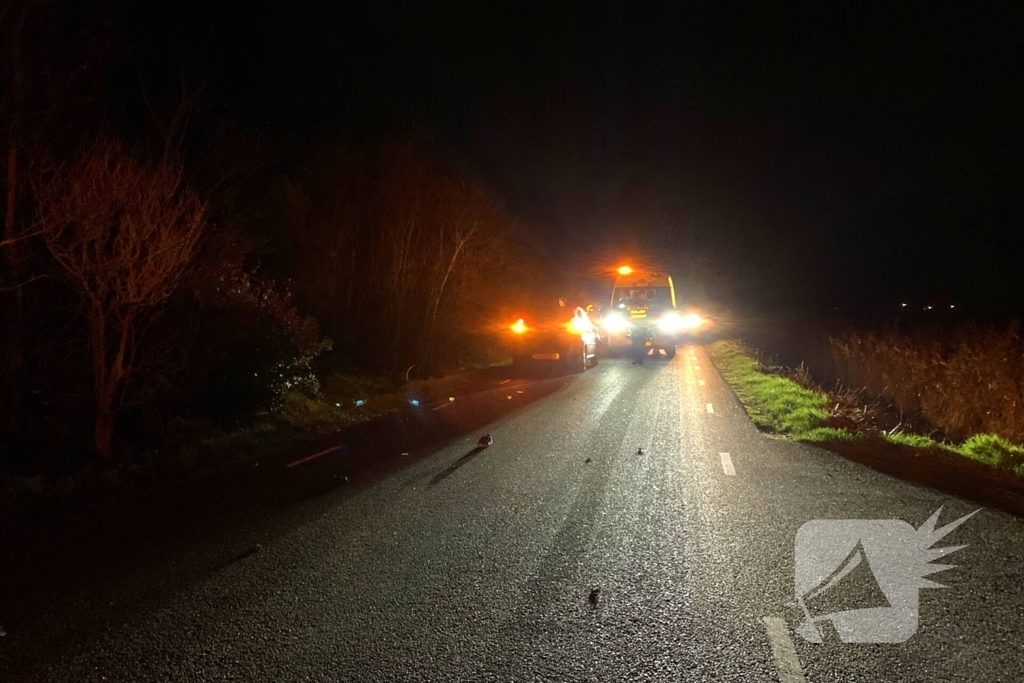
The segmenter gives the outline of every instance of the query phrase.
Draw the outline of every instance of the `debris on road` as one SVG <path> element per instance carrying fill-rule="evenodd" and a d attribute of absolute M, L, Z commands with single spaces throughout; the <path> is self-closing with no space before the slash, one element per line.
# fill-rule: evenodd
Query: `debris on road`
<path fill-rule="evenodd" d="M 519 394 L 523 394 L 526 393 L 522 390 L 517 390 L 516 393 Z"/>
<path fill-rule="evenodd" d="M 401 456 L 407 456 L 411 453 L 407 452 L 401 452 Z"/>
<path fill-rule="evenodd" d="M 347 476 L 337 475 L 333 475 L 333 479 L 339 482 L 340 483 L 348 483 L 349 481 L 349 477 Z"/>
<path fill-rule="evenodd" d="M 513 398 L 513 396 L 512 395 L 508 395 L 507 398 L 508 400 L 512 400 Z"/>
<path fill-rule="evenodd" d="M 367 403 L 366 399 L 356 399 L 354 402 L 355 406 L 359 407 Z"/>
<path fill-rule="evenodd" d="M 599 587 L 595 587 L 590 590 L 588 601 L 590 605 L 596 608 L 598 604 L 600 597 L 601 590 Z"/>
<path fill-rule="evenodd" d="M 477 448 L 487 448 L 492 444 L 493 440 L 489 434 L 485 434 L 479 438 L 477 444 Z"/>
<path fill-rule="evenodd" d="M 644 453 L 643 449 L 638 447 L 638 448 L 636 452 L 637 455 L 644 455 Z"/>
<path fill-rule="evenodd" d="M 3 637 L 7 635 L 5 630 L 3 626 L 0 626 L 0 637 Z"/>
<path fill-rule="evenodd" d="M 409 399 L 409 401 L 408 401 L 412 406 L 416 407 L 420 406 L 420 401 L 417 399 Z"/>
<path fill-rule="evenodd" d="M 585 463 L 591 463 L 592 461 L 592 459 L 588 457 L 587 459 L 586 457 Z"/>

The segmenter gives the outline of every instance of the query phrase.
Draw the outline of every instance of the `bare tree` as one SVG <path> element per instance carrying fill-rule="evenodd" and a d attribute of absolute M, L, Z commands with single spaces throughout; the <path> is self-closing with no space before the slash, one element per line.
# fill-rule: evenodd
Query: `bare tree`
<path fill-rule="evenodd" d="M 180 168 L 165 162 L 148 168 L 138 163 L 116 139 L 100 138 L 73 163 L 59 167 L 36 187 L 39 205 L 37 230 L 68 281 L 82 295 L 88 312 L 96 405 L 95 446 L 101 458 L 110 458 L 116 414 L 141 358 L 141 334 L 148 318 L 173 293 L 193 259 L 205 224 L 207 205 L 183 185 Z"/>

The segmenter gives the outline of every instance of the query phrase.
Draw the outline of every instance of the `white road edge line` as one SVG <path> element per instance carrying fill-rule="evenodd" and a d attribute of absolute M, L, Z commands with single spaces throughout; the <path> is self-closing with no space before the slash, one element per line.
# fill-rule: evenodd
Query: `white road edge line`
<path fill-rule="evenodd" d="M 725 476 L 735 476 L 736 472 L 733 465 L 730 454 L 726 452 L 719 453 L 721 460 Z"/>
<path fill-rule="evenodd" d="M 764 617 L 763 621 L 766 627 L 772 651 L 774 656 L 779 677 L 781 683 L 807 683 L 792 640 L 789 635 L 786 623 L 783 619 L 775 617 Z"/>
<path fill-rule="evenodd" d="M 715 411 L 712 403 L 706 403 L 706 409 L 709 414 L 715 414 Z"/>
<path fill-rule="evenodd" d="M 337 447 L 333 447 L 320 452 L 295 461 L 286 465 L 286 468 L 291 468 L 300 465 L 317 458 L 337 450 L 341 450 L 340 446 Z"/>

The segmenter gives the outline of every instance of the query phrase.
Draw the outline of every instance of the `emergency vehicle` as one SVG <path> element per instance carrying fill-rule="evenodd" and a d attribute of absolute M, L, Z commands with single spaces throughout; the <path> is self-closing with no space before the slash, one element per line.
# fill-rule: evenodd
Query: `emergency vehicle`
<path fill-rule="evenodd" d="M 623 350 L 631 345 L 631 330 L 640 333 L 647 332 L 646 345 L 656 357 L 662 354 L 669 359 L 675 357 L 677 341 L 694 332 L 704 324 L 703 318 L 695 312 L 682 312 L 678 310 L 674 285 L 671 276 L 663 272 L 645 271 L 626 266 L 618 267 L 609 307 L 599 322 L 603 337 L 612 353 Z"/>

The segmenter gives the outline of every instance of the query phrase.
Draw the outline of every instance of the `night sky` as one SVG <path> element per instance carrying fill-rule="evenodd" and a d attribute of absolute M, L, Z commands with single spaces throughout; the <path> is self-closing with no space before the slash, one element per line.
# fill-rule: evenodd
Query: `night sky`
<path fill-rule="evenodd" d="M 548 258 L 579 272 L 596 270 L 624 257 L 653 259 L 672 269 L 684 289 L 735 308 L 883 310 L 905 300 L 919 305 L 953 303 L 982 315 L 1019 315 L 1024 306 L 1022 163 L 1022 6 L 1020 2 L 918 5 L 913 11 L 896 5 L 761 3 L 742 7 L 720 3 L 537 3 L 407 4 L 385 3 L 236 3 L 165 3 L 145 11 L 129 3 L 118 10 L 118 27 L 131 67 L 153 79 L 178 62 L 203 83 L 205 110 L 270 136 L 296 155 L 335 135 L 370 136 L 414 129 L 435 140 L 449 163 L 482 182 Z"/>

